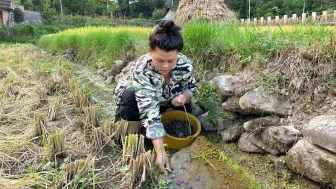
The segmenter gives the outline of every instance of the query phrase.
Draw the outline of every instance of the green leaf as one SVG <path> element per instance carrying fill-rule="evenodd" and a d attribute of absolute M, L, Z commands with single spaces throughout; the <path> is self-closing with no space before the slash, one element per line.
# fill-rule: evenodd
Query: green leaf
<path fill-rule="evenodd" d="M 86 178 L 79 178 L 78 181 L 79 183 L 83 183 L 88 179 Z"/>
<path fill-rule="evenodd" d="M 129 170 L 129 166 L 127 165 L 126 165 L 122 167 L 121 166 L 120 171 L 124 172 L 128 170 Z"/>

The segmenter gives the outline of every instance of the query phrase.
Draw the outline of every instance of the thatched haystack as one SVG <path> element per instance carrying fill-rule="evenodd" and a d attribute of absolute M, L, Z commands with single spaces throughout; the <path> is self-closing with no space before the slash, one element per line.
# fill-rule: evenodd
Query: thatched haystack
<path fill-rule="evenodd" d="M 186 22 L 190 20 L 195 20 L 204 19 L 212 21 L 222 21 L 226 22 L 231 20 L 236 19 L 235 13 L 229 9 L 226 5 L 224 0 L 181 0 L 179 4 L 178 8 L 175 14 L 174 15 L 174 21 L 176 24 L 181 26 Z"/>

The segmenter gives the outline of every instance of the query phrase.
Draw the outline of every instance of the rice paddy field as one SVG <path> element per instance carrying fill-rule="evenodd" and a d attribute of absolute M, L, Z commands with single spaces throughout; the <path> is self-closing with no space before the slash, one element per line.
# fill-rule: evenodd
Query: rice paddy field
<path fill-rule="evenodd" d="M 111 119 L 103 116 L 104 112 L 92 99 L 89 86 L 78 81 L 74 72 L 81 67 L 87 67 L 94 71 L 97 62 L 104 62 L 107 68 L 112 67 L 115 59 L 133 60 L 147 52 L 149 35 L 154 28 L 128 27 L 83 27 L 42 36 L 37 42 L 37 46 L 30 44 L 0 44 L 0 188 L 140 188 L 145 181 L 152 188 L 159 188 L 158 179 L 149 172 L 157 171 L 151 162 L 154 156 L 151 151 L 146 151 L 144 145 L 144 137 L 140 135 L 131 135 L 125 136 L 126 128 L 125 122 L 113 123 Z M 300 106 L 296 111 L 304 112 L 306 108 L 303 104 L 308 103 L 306 92 L 312 89 L 314 83 L 322 83 L 329 89 L 336 88 L 336 68 L 335 64 L 336 50 L 335 26 L 305 26 L 241 27 L 235 23 L 227 24 L 200 22 L 191 22 L 182 27 L 185 46 L 183 52 L 194 60 L 196 77 L 200 81 L 204 80 L 204 71 L 216 68 L 222 73 L 235 74 L 241 77 L 245 82 L 241 90 L 263 84 L 275 92 L 289 91 Z M 296 185 L 287 178 L 271 179 L 264 182 L 257 178 L 263 188 L 306 188 L 302 185 Z M 288 87 L 295 74 L 302 76 L 302 84 L 300 88 L 292 89 Z M 75 62 L 71 62 L 65 57 L 68 51 L 77 53 Z M 308 70 L 303 66 L 308 62 L 312 65 Z M 244 156 L 244 160 L 251 158 Z"/>

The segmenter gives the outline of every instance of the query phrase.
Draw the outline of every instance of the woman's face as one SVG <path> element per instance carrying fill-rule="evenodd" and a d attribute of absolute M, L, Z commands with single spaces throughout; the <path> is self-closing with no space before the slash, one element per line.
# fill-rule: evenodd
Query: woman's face
<path fill-rule="evenodd" d="M 152 56 L 152 62 L 154 66 L 161 74 L 161 75 L 165 76 L 171 73 L 169 72 L 173 69 L 177 62 L 178 56 L 178 50 L 174 50 L 167 52 L 158 48 L 157 48 L 153 50 L 150 48 L 149 47 L 149 51 L 151 58 Z"/>

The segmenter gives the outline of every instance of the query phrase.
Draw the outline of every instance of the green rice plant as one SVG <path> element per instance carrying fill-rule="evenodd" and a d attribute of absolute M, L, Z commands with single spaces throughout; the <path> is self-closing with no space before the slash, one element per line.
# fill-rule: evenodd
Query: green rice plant
<path fill-rule="evenodd" d="M 142 153 L 145 152 L 144 143 L 144 136 L 140 134 L 141 135 L 135 134 L 130 134 L 126 136 L 124 141 L 123 144 L 123 157 L 125 162 L 127 162 L 131 159 L 135 159 L 137 157 Z"/>
<path fill-rule="evenodd" d="M 116 122 L 110 122 L 106 125 L 104 127 L 104 133 L 111 139 L 117 142 L 122 142 L 125 137 L 127 132 L 128 122 L 123 120 Z"/>
<path fill-rule="evenodd" d="M 75 186 L 78 186 L 81 182 L 80 181 L 87 176 L 88 168 L 89 168 L 88 161 L 89 160 L 80 159 L 78 160 L 76 160 L 65 165 L 63 169 L 63 179 L 65 182 L 66 183 L 71 183 L 71 188 L 78 188 Z"/>
<path fill-rule="evenodd" d="M 129 27 L 121 27 L 117 28 L 107 27 L 85 27 L 83 28 L 79 28 L 67 30 L 53 35 L 46 35 L 41 37 L 38 42 L 39 47 L 52 51 L 60 52 L 64 52 L 68 49 L 76 49 L 78 52 L 78 57 L 81 62 L 88 63 L 95 62 L 101 59 L 105 61 L 107 67 L 111 67 L 111 63 L 116 59 L 125 57 L 126 52 L 139 45 L 135 45 L 137 41 L 146 41 L 149 34 L 152 29 L 151 28 Z"/>
<path fill-rule="evenodd" d="M 100 112 L 99 107 L 95 106 L 91 106 L 83 109 L 84 115 L 84 121 L 80 120 L 75 120 L 74 123 L 85 135 L 89 135 L 93 134 L 94 137 L 95 135 L 95 128 L 100 126 Z"/>
<path fill-rule="evenodd" d="M 73 98 L 77 108 L 78 106 L 82 112 L 84 108 L 89 106 L 90 102 L 90 99 L 91 95 L 87 89 L 86 87 L 82 88 L 78 87 L 78 85 L 75 85 L 74 94 Z"/>
<path fill-rule="evenodd" d="M 59 132 L 55 131 L 57 132 L 53 135 L 51 135 L 48 137 L 48 141 L 46 146 L 44 146 L 44 157 L 47 158 L 51 158 L 57 156 L 55 157 L 63 158 L 66 156 L 65 149 L 65 141 L 64 132 Z"/>
<path fill-rule="evenodd" d="M 86 124 L 90 124 L 93 127 L 99 127 L 100 125 L 100 111 L 99 107 L 95 106 L 90 106 L 86 108 L 84 108 L 83 112 L 84 110 L 84 114 L 85 122 Z"/>

